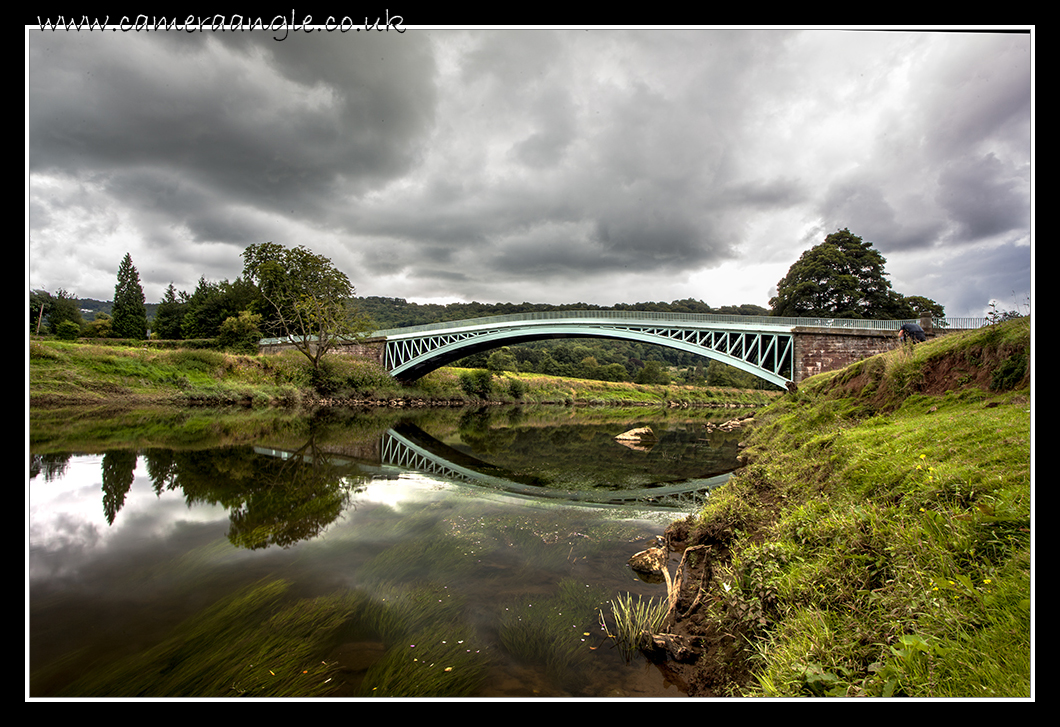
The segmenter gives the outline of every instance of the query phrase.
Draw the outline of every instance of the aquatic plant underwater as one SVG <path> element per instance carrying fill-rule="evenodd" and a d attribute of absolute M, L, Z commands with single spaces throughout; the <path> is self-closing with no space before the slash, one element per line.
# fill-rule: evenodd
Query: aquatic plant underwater
<path fill-rule="evenodd" d="M 584 666 L 591 656 L 591 624 L 597 609 L 606 597 L 604 589 L 587 585 L 572 579 L 564 579 L 559 583 L 556 595 L 542 599 L 529 597 L 504 605 L 499 627 L 499 638 L 504 649 L 519 660 L 544 666 L 550 678 L 559 681 L 570 680 L 580 666 Z"/>

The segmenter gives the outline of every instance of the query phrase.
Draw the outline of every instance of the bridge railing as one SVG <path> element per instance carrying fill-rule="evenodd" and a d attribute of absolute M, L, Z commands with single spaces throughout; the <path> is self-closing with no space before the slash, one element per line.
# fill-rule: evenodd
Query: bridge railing
<path fill-rule="evenodd" d="M 565 310 L 561 311 L 541 311 L 438 322 L 376 331 L 374 335 L 382 336 L 468 327 L 535 321 L 585 319 L 605 321 L 656 321 L 663 323 L 733 324 L 750 327 L 762 326 L 777 327 L 816 327 L 897 331 L 904 322 L 919 322 L 920 319 L 898 320 L 847 319 L 803 317 L 756 316 L 701 314 L 642 311 Z M 940 328 L 977 327 L 985 323 L 985 319 L 936 319 L 935 326 Z M 952 321 L 966 321 L 966 325 L 954 325 Z M 983 321 L 978 325 L 967 325 L 974 321 Z"/>
<path fill-rule="evenodd" d="M 933 318 L 933 326 L 938 329 L 949 330 L 962 330 L 977 329 L 989 325 L 990 321 L 984 317 L 957 317 L 953 318 Z"/>

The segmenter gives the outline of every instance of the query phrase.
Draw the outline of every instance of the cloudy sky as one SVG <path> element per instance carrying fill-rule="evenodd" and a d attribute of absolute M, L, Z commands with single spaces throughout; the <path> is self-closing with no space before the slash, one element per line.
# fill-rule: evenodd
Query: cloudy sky
<path fill-rule="evenodd" d="M 434 29 L 409 26 L 402 32 L 290 32 L 279 42 L 271 32 L 27 32 L 27 286 L 110 301 L 121 257 L 131 252 L 149 302 L 159 301 L 168 283 L 191 293 L 200 277 L 231 280 L 242 273 L 241 250 L 258 241 L 305 246 L 332 259 L 362 294 L 411 300 L 611 304 L 696 298 L 714 306 L 750 303 L 767 306 L 778 281 L 800 254 L 837 229 L 849 228 L 884 254 L 895 291 L 936 299 L 950 315 L 981 315 L 992 298 L 1008 310 L 1029 303 L 1032 277 L 1032 36 L 1028 33 L 785 29 Z"/>

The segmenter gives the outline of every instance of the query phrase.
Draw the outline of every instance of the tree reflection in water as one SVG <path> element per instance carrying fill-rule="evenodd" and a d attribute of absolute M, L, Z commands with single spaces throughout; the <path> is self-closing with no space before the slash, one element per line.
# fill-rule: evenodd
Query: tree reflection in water
<path fill-rule="evenodd" d="M 196 504 L 220 505 L 229 512 L 230 526 L 227 537 L 234 545 L 249 549 L 260 549 L 275 545 L 285 548 L 320 534 L 349 506 L 350 498 L 367 478 L 352 472 L 321 450 L 313 437 L 283 458 L 263 456 L 247 445 L 194 451 L 147 449 L 143 454 L 149 476 L 156 492 L 181 490 L 189 506 Z M 103 503 L 108 524 L 113 525 L 132 482 L 138 454 L 130 450 L 111 450 L 103 456 Z"/>

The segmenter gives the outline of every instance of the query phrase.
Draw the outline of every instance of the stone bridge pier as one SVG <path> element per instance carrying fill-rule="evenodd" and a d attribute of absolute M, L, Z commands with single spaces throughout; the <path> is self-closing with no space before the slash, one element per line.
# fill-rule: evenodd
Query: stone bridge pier
<path fill-rule="evenodd" d="M 332 349 L 334 352 L 366 359 L 371 360 L 381 365 L 383 364 L 386 337 L 375 337 L 366 339 L 358 343 L 344 343 L 335 345 Z"/>
<path fill-rule="evenodd" d="M 794 347 L 792 381 L 797 385 L 810 376 L 843 368 L 853 363 L 893 349 L 899 344 L 896 330 L 852 329 L 812 326 L 797 326 L 792 328 Z M 929 338 L 942 334 L 944 330 L 935 328 L 932 317 L 921 317 L 919 324 Z M 970 328 L 982 325 L 983 321 L 973 320 Z"/>
<path fill-rule="evenodd" d="M 384 355 L 385 337 L 373 337 L 354 343 L 342 343 L 334 344 L 330 350 L 335 353 L 367 359 L 382 364 Z M 290 343 L 270 339 L 262 341 L 259 345 L 259 352 L 265 354 L 273 354 L 289 350 L 295 350 L 295 346 Z"/>
<path fill-rule="evenodd" d="M 796 385 L 813 375 L 836 370 L 861 360 L 893 349 L 897 344 L 896 333 L 891 331 L 842 330 L 808 327 L 794 328 L 794 368 L 792 379 Z"/>

